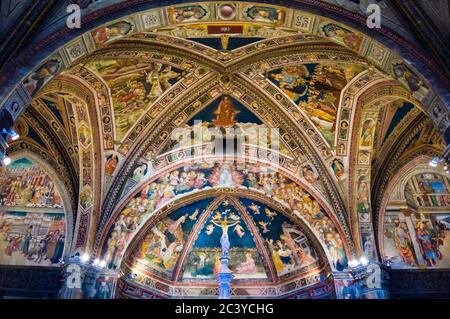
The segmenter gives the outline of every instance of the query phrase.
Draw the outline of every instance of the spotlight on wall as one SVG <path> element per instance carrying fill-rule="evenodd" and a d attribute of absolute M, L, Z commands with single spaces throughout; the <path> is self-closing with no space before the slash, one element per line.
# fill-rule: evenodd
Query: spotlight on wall
<path fill-rule="evenodd" d="M 359 262 L 355 259 L 353 259 L 349 261 L 348 264 L 349 266 L 353 268 L 353 267 L 357 267 L 359 264 Z"/>
<path fill-rule="evenodd" d="M 15 141 L 20 137 L 18 133 L 12 128 L 8 129 L 8 131 L 5 127 L 4 129 L 3 127 L 2 134 L 9 135 L 9 136 L 12 141 Z"/>
<path fill-rule="evenodd" d="M 81 261 L 86 263 L 87 262 L 88 262 L 90 258 L 89 254 L 85 253 L 84 253 L 81 258 Z"/>
<path fill-rule="evenodd" d="M 94 267 L 95 266 L 99 265 L 100 261 L 98 258 L 96 258 L 93 263 Z"/>
<path fill-rule="evenodd" d="M 432 160 L 430 160 L 429 165 L 433 167 L 437 167 L 441 160 L 440 158 L 436 156 L 435 158 L 434 156 Z"/>
<path fill-rule="evenodd" d="M 368 265 L 369 261 L 368 260 L 365 256 L 362 256 L 359 261 L 359 263 L 363 265 L 364 266 Z"/>
<path fill-rule="evenodd" d="M 447 174 L 450 174 L 450 146 L 449 146 L 443 156 L 435 156 L 431 161 L 430 159 L 429 165 L 432 167 L 439 167 L 443 169 Z"/>
<path fill-rule="evenodd" d="M 17 141 L 15 140 L 19 139 L 20 135 L 12 129 L 10 131 L 10 136 L 12 141 Z"/>
<path fill-rule="evenodd" d="M 11 160 L 6 153 L 7 152 L 1 152 L 0 150 L 0 160 L 3 166 L 8 166 L 11 162 Z"/>

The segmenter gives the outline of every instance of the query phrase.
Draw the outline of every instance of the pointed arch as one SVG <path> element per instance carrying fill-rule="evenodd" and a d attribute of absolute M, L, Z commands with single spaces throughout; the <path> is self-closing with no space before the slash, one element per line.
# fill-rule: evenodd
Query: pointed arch
<path fill-rule="evenodd" d="M 223 92 L 230 92 L 245 105 L 254 112 L 261 114 L 270 126 L 280 128 L 281 137 L 291 148 L 291 152 L 305 154 L 318 170 L 325 186 L 327 195 L 334 206 L 341 225 L 347 225 L 347 218 L 346 209 L 341 196 L 336 196 L 339 192 L 331 175 L 331 167 L 326 167 L 321 158 L 323 156 L 311 143 L 311 138 L 303 126 L 293 121 L 288 112 L 284 110 L 285 106 L 271 98 L 259 87 L 239 75 L 233 76 L 232 84 L 225 85 L 211 74 L 206 80 L 191 88 L 192 91 L 195 87 L 195 94 L 181 95 L 173 101 L 173 106 L 169 109 L 160 109 L 150 124 L 143 129 L 129 150 L 130 156 L 125 159 L 111 185 L 111 191 L 106 196 L 102 210 L 104 214 L 99 225 L 102 229 L 109 218 L 112 209 L 117 203 L 126 183 L 126 178 L 136 166 L 140 158 L 152 159 L 148 154 L 155 156 L 170 139 L 171 133 L 178 125 L 186 121 L 202 108 L 207 101 L 215 98 Z M 345 230 L 347 239 L 351 237 L 350 230 Z"/>
<path fill-rule="evenodd" d="M 99 121 L 98 108 L 95 90 L 91 88 L 78 78 L 76 77 L 60 75 L 58 78 L 48 84 L 39 94 L 44 94 L 54 92 L 63 92 L 70 96 L 66 98 L 74 105 L 74 117 L 77 124 L 77 134 L 79 149 L 79 197 L 76 229 L 77 229 L 76 238 L 74 241 L 74 249 L 79 249 L 83 250 L 88 249 L 92 246 L 92 239 L 97 222 L 99 209 L 101 202 L 102 181 L 100 177 L 103 171 L 103 151 L 101 133 L 99 126 Z M 93 108 L 89 106 L 93 104 Z"/>
<path fill-rule="evenodd" d="M 330 256 L 326 247 L 319 237 L 316 231 L 307 225 L 305 221 L 294 214 L 284 206 L 273 202 L 273 200 L 256 191 L 248 190 L 238 193 L 234 190 L 230 188 L 222 188 L 220 189 L 208 189 L 193 193 L 172 203 L 167 204 L 153 215 L 137 233 L 132 240 L 129 246 L 127 246 L 125 255 L 121 262 L 121 271 L 126 277 L 130 274 L 139 276 L 140 270 L 134 269 L 130 259 L 140 241 L 150 228 L 156 225 L 156 223 L 171 213 L 192 203 L 207 198 L 213 199 L 206 211 L 202 213 L 203 219 L 208 218 L 213 210 L 224 198 L 228 198 L 233 201 L 232 205 L 239 205 L 237 198 L 233 200 L 234 197 L 244 198 L 254 200 L 269 205 L 280 212 L 301 229 L 312 242 L 314 247 L 325 260 L 325 264 L 322 263 L 317 267 L 287 278 L 281 280 L 274 278 L 274 281 L 268 282 L 259 280 L 247 281 L 238 281 L 233 285 L 235 289 L 241 288 L 253 290 L 252 286 L 260 286 L 263 290 L 270 290 L 269 294 L 284 295 L 292 293 L 308 286 L 317 284 L 322 281 L 318 279 L 321 275 L 325 278 L 330 270 L 331 264 Z M 196 296 L 189 293 L 189 287 L 198 287 L 197 289 L 205 289 L 209 287 L 214 290 L 214 283 L 209 282 L 201 283 L 195 283 L 185 282 L 181 280 L 168 280 L 157 276 L 146 271 L 142 278 L 145 278 L 141 284 L 144 289 L 155 289 L 161 293 L 171 296 L 175 295 L 177 290 L 182 290 L 187 289 L 185 296 Z M 175 272 L 180 272 L 185 262 L 186 257 L 189 252 L 189 248 L 193 243 L 200 229 L 205 224 L 199 221 L 196 222 L 197 228 L 194 227 L 188 238 L 189 243 L 183 247 L 182 253 L 177 262 L 177 266 Z M 262 254 L 270 255 L 268 248 L 259 246 L 267 252 Z M 260 290 L 254 290 L 256 294 L 262 296 Z M 173 279 L 180 278 L 175 273 Z M 266 262 L 272 263 L 272 259 Z M 305 281 L 305 277 L 310 277 Z M 302 285 L 299 281 L 303 281 Z"/>
<path fill-rule="evenodd" d="M 309 186 L 281 167 L 274 167 L 274 172 L 278 172 L 279 176 L 278 179 L 283 180 L 285 185 L 283 189 L 292 189 L 292 199 L 290 203 L 286 203 L 286 199 L 279 198 L 272 194 L 272 200 L 276 202 L 278 207 L 284 211 L 290 216 L 301 219 L 305 222 L 309 223 L 309 228 L 315 227 L 319 230 L 314 230 L 315 237 L 320 237 L 317 232 L 325 225 L 330 228 L 329 232 L 334 232 L 329 239 L 327 233 L 328 231 L 321 230 L 322 234 L 321 240 L 324 250 L 326 246 L 329 251 L 326 259 L 336 261 L 336 256 L 330 257 L 334 248 L 328 249 L 335 244 L 331 243 L 333 235 L 344 247 L 347 261 L 352 255 L 351 244 L 345 234 L 344 227 L 340 224 L 335 215 L 331 206 Z M 213 163 L 218 160 L 210 159 L 194 159 L 188 162 L 178 162 L 173 165 L 165 166 L 137 189 L 127 197 L 121 200 L 101 235 L 97 249 L 97 256 L 104 259 L 106 252 L 106 246 L 110 243 L 114 243 L 110 239 L 114 226 L 118 221 L 120 216 L 124 213 L 128 214 L 137 209 L 142 212 L 139 213 L 141 220 L 138 228 L 131 232 L 132 238 L 136 235 L 146 222 L 154 217 L 163 213 L 177 203 L 183 203 L 183 199 L 204 192 L 210 192 L 213 194 L 219 194 L 223 191 L 237 194 L 237 192 L 245 194 L 256 192 L 261 196 L 263 201 L 265 196 L 271 197 L 271 195 L 264 195 L 264 191 L 260 190 L 256 191 L 251 187 L 226 188 L 205 186 L 205 189 L 200 191 L 195 189 L 167 199 L 160 204 L 152 205 L 142 210 L 134 206 L 128 207 L 131 202 L 138 200 L 145 190 L 161 182 L 156 182 L 176 170 L 197 163 L 201 160 L 212 161 Z M 324 211 L 323 213 L 316 213 L 315 217 L 306 215 L 303 210 L 294 205 L 294 198 L 298 198 L 300 202 L 311 197 L 306 194 L 313 194 L 312 200 L 316 202 Z M 299 198 L 302 189 L 306 190 L 305 198 Z M 264 167 L 271 168 L 270 163 L 266 164 L 260 163 Z M 131 240 L 127 240 L 126 245 L 124 250 L 126 250 Z M 141 213 L 147 209 L 146 213 Z M 122 258 L 122 255 L 117 257 Z"/>

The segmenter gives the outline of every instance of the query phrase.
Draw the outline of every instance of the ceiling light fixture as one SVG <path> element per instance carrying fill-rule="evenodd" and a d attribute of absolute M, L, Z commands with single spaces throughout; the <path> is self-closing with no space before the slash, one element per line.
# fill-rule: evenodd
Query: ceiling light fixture
<path fill-rule="evenodd" d="M 16 141 L 21 136 L 12 128 L 8 129 L 4 128 L 3 127 L 2 134 L 8 135 L 12 141 Z"/>
<path fill-rule="evenodd" d="M 448 174 L 450 174 L 450 145 L 448 145 L 442 156 L 437 156 L 433 157 L 429 162 L 430 167 L 440 167 Z"/>
<path fill-rule="evenodd" d="M 90 258 L 89 254 L 85 253 L 81 258 L 81 261 L 86 263 L 87 262 L 88 262 Z"/>
<path fill-rule="evenodd" d="M 0 150 L 0 160 L 3 166 L 8 166 L 11 162 L 11 160 L 6 153 L 7 152 L 1 152 Z"/>

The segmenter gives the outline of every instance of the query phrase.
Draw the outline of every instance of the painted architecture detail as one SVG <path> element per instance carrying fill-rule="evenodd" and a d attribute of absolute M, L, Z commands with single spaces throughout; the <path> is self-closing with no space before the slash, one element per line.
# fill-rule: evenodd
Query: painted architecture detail
<path fill-rule="evenodd" d="M 424 59 L 428 47 L 406 31 L 396 29 L 397 19 L 392 16 L 381 31 L 367 32 L 357 21 L 365 21 L 364 1 L 323 1 L 317 1 L 311 10 L 294 5 L 277 6 L 258 2 L 186 2 L 162 7 L 149 0 L 138 12 L 121 1 L 86 1 L 82 9 L 88 22 L 95 15 L 99 20 L 77 33 L 67 33 L 64 26 L 52 25 L 29 43 L 41 52 L 25 51 L 0 69 L 0 120 L 8 132 L 17 132 L 19 139 L 2 135 L 0 149 L 0 266 L 51 269 L 59 269 L 67 280 L 76 268 L 82 284 L 74 286 L 65 281 L 57 292 L 58 298 L 247 298 L 332 298 L 355 299 L 389 298 L 389 272 L 450 270 L 450 179 L 448 163 L 450 136 L 449 75 L 437 71 L 440 66 Z M 109 6 L 123 13 L 114 19 L 99 13 Z M 388 10 L 387 1 L 375 1 Z M 404 56 L 405 48 L 411 48 L 411 55 Z M 6 151 L 11 162 L 4 166 Z"/>

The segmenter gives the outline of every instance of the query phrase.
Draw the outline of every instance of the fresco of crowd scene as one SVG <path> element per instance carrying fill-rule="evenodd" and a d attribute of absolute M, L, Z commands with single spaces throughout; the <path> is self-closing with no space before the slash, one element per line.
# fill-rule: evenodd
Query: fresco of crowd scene
<path fill-rule="evenodd" d="M 287 203 L 294 212 L 302 215 L 312 228 L 314 228 L 325 243 L 334 261 L 336 269 L 344 269 L 348 266 L 343 243 L 332 221 L 326 216 L 318 202 L 314 199 L 300 186 L 276 172 L 266 171 L 258 167 L 246 168 L 238 168 L 233 164 L 216 165 L 208 163 L 203 163 L 170 172 L 144 187 L 136 196 L 132 198 L 117 218 L 105 244 L 104 255 L 109 257 L 108 264 L 110 268 L 116 268 L 127 244 L 141 224 L 157 209 L 178 195 L 208 187 L 238 187 L 243 186 L 258 190 L 280 201 Z"/>
<path fill-rule="evenodd" d="M 17 265 L 36 265 L 49 266 L 59 264 L 63 254 L 65 238 L 65 227 L 64 214 L 54 213 L 36 213 L 0 211 L 0 264 Z"/>
<path fill-rule="evenodd" d="M 61 197 L 54 184 L 46 173 L 38 166 L 26 158 L 22 158 L 13 162 L 6 168 L 0 168 L 0 206 L 10 206 L 58 208 L 63 208 Z"/>
<path fill-rule="evenodd" d="M 49 176 L 33 161 L 25 157 L 16 160 L 6 167 L 0 167 L 0 264 L 15 265 L 49 266 L 58 265 L 63 254 L 65 238 L 65 218 L 61 196 Z"/>

